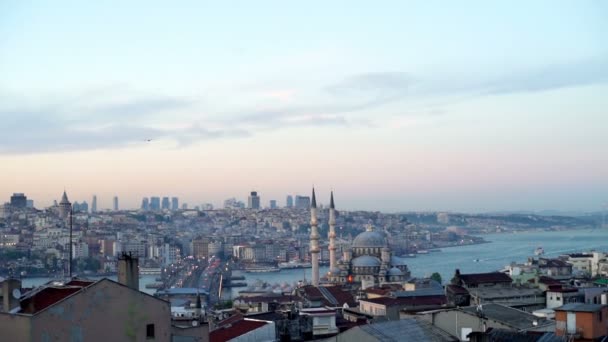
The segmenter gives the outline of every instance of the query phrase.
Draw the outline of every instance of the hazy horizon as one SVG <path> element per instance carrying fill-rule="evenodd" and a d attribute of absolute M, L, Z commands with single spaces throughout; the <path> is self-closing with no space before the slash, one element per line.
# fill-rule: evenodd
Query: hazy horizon
<path fill-rule="evenodd" d="M 608 46 L 606 42 L 608 3 L 594 1 L 553 1 L 494 3 L 471 1 L 452 3 L 426 1 L 369 3 L 312 1 L 297 4 L 277 1 L 242 2 L 237 4 L 189 2 L 153 6 L 150 2 L 84 2 L 42 1 L 38 3 L 7 2 L 0 4 L 0 201 L 7 202 L 12 192 L 23 192 L 39 206 L 49 206 L 66 189 L 71 201 L 88 201 L 97 193 L 100 208 L 110 208 L 113 195 L 119 196 L 122 208 L 138 208 L 143 196 L 177 196 L 192 207 L 209 202 L 217 206 L 232 196 L 245 201 L 249 190 L 259 190 L 264 207 L 273 198 L 282 206 L 287 194 L 308 195 L 314 183 L 321 203 L 328 203 L 330 189 L 336 190 L 336 207 L 348 210 L 485 212 L 492 211 L 599 211 L 608 200 L 608 115 Z"/>

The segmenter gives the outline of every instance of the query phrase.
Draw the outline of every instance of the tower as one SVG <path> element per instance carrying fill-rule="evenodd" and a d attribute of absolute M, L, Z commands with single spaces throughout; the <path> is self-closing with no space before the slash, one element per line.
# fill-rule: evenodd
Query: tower
<path fill-rule="evenodd" d="M 328 235 L 329 241 L 329 252 L 330 266 L 329 271 L 330 275 L 336 275 L 340 272 L 337 267 L 335 239 L 336 235 L 335 231 L 336 219 L 335 207 L 334 202 L 333 192 L 332 190 L 330 199 L 329 220 L 328 225 L 329 223 L 329 231 Z"/>
<path fill-rule="evenodd" d="M 118 196 L 114 196 L 113 201 L 113 209 L 114 211 L 118 211 L 119 209 L 119 200 Z"/>
<path fill-rule="evenodd" d="M 64 192 L 62 196 L 62 198 L 59 204 L 59 216 L 64 219 L 68 218 L 69 213 L 70 215 L 71 208 L 71 204 L 68 199 L 65 189 Z"/>
<path fill-rule="evenodd" d="M 92 213 L 96 213 L 97 211 L 97 196 L 95 195 L 94 194 L 92 200 L 91 211 Z"/>
<path fill-rule="evenodd" d="M 258 191 L 251 191 L 250 195 L 248 198 L 248 208 L 253 209 L 260 209 L 260 197 L 257 192 Z"/>
<path fill-rule="evenodd" d="M 312 265 L 312 286 L 319 286 L 319 251 L 320 253 L 319 244 L 319 240 L 317 215 L 316 200 L 314 186 L 312 190 L 311 211 L 311 224 L 310 245 L 310 249 Z"/>

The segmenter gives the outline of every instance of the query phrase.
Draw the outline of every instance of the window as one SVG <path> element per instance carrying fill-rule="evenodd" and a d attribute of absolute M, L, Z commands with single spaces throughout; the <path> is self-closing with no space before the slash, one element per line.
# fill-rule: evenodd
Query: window
<path fill-rule="evenodd" d="M 559 300 L 557 301 L 561 300 L 561 297 L 558 296 L 557 298 L 556 296 L 556 300 Z"/>
<path fill-rule="evenodd" d="M 146 337 L 147 339 L 151 339 L 155 338 L 155 328 L 154 324 L 147 324 L 146 329 Z"/>
<path fill-rule="evenodd" d="M 599 322 L 602 322 L 602 311 L 601 310 L 598 312 L 599 316 Z"/>

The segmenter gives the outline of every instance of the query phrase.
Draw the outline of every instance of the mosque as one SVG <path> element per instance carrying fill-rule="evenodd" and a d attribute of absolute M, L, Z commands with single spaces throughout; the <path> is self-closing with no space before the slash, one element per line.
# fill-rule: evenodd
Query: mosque
<path fill-rule="evenodd" d="M 329 218 L 329 250 L 330 266 L 327 275 L 327 280 L 332 283 L 341 283 L 356 282 L 366 286 L 379 285 L 386 283 L 403 283 L 410 279 L 410 272 L 404 259 L 394 256 L 384 233 L 377 231 L 370 225 L 354 239 L 350 248 L 344 250 L 342 260 L 337 260 L 335 241 L 336 214 L 332 190 L 330 201 Z M 313 188 L 311 204 L 311 249 L 313 268 L 313 285 L 318 286 L 318 255 L 319 251 L 318 242 L 319 237 L 317 223 L 317 213 L 315 193 Z"/>

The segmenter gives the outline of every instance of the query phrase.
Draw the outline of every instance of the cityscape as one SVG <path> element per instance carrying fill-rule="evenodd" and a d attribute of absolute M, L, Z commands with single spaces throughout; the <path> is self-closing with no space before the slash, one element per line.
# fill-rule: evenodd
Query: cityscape
<path fill-rule="evenodd" d="M 513 2 L 458 1 L 221 1 L 43 1 L 0 1 L 0 342 L 166 341 L 171 342 L 418 342 L 459 341 L 482 342 L 608 342 L 608 50 L 608 3 L 596 0 Z"/>

